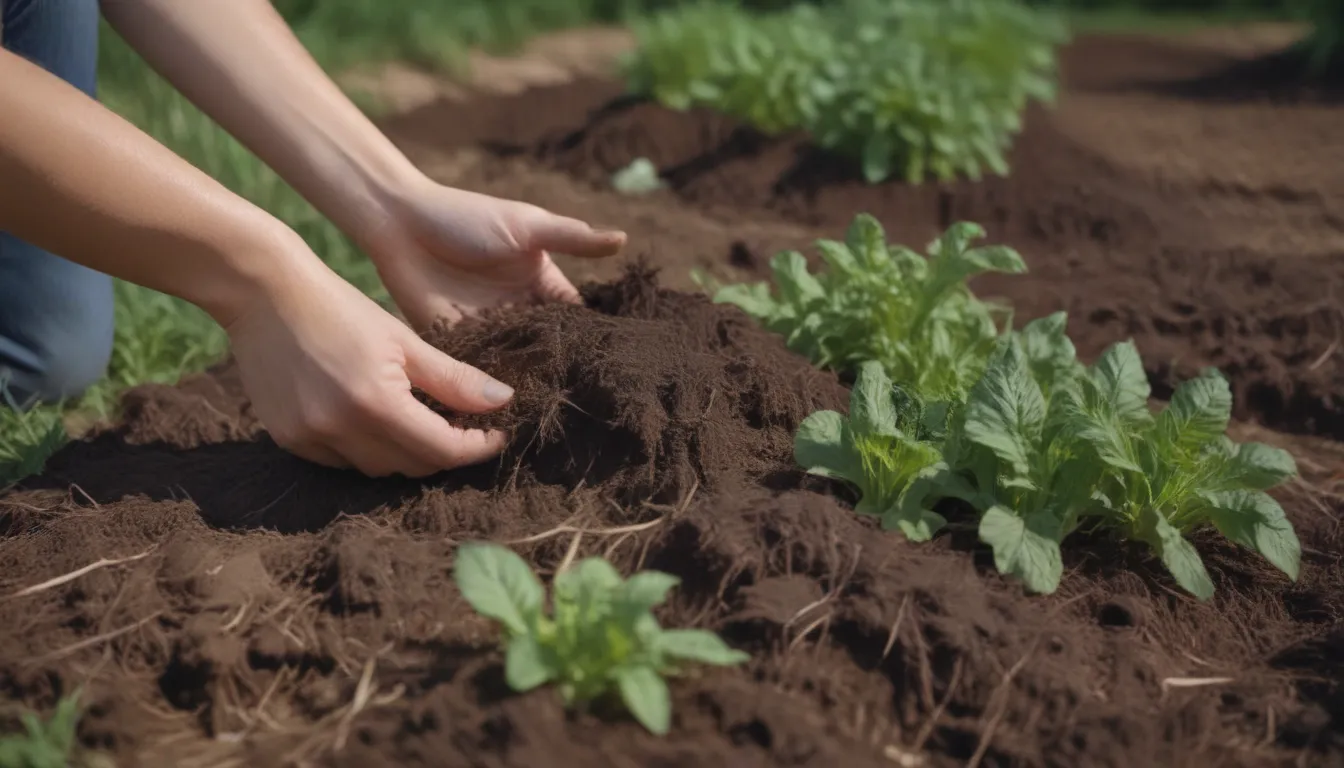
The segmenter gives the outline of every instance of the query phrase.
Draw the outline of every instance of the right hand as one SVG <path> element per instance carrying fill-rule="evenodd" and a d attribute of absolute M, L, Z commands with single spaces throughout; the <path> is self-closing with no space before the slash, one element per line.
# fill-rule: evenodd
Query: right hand
<path fill-rule="evenodd" d="M 334 467 L 353 467 L 370 476 L 402 475 L 420 477 L 450 468 L 482 462 L 501 453 L 507 439 L 503 433 L 458 429 L 412 396 L 413 385 L 456 412 L 479 413 L 503 407 L 513 395 L 512 389 L 475 368 L 441 353 L 307 252 L 303 266 L 236 313 L 225 325 L 248 394 L 259 419 L 279 446 L 313 462 Z M 307 248 L 291 241 L 291 248 Z"/>

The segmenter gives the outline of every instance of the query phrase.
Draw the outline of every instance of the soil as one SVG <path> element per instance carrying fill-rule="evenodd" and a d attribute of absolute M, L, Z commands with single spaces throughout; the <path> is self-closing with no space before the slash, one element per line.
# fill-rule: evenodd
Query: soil
<path fill-rule="evenodd" d="M 1190 83 L 1238 62 L 1210 48 L 1111 37 L 1081 39 L 1066 55 L 1067 90 L 1057 110 L 1032 112 L 1009 178 L 947 185 L 861 185 L 845 165 L 811 151 L 800 137 L 760 138 L 722 118 L 619 99 L 619 86 L 596 80 L 422 109 L 389 122 L 388 130 L 436 178 L 624 227 L 633 235 L 630 260 L 562 264 L 584 287 L 585 306 L 544 306 L 472 320 L 431 335 L 433 343 L 518 388 L 512 407 L 469 424 L 510 429 L 511 446 L 498 461 L 422 481 L 377 480 L 311 466 L 278 450 L 259 428 L 232 367 L 126 394 L 122 419 L 58 453 L 43 474 L 0 496 L 0 692 L 39 709 L 78 687 L 88 705 L 80 740 L 126 765 L 537 766 L 1344 766 L 1344 444 L 1334 290 L 1344 277 L 1344 182 L 1330 162 L 1344 150 L 1344 112 L 1325 99 L 1204 100 L 1159 84 Z M 849 491 L 803 474 L 791 464 L 791 432 L 809 412 L 847 407 L 847 390 L 731 309 L 695 293 L 691 267 L 725 280 L 761 276 L 774 251 L 837 235 L 859 209 L 877 214 L 895 239 L 921 244 L 954 218 L 975 219 L 1028 256 L 1033 274 L 977 286 L 1012 300 L 1026 318 L 1063 307 L 1085 355 L 1132 335 L 1159 387 L 1203 364 L 1219 365 L 1232 377 L 1239 403 L 1236 437 L 1280 444 L 1298 457 L 1303 481 L 1276 491 L 1305 546 L 1298 584 L 1212 535 L 1196 538 L 1218 590 L 1208 605 L 1181 594 L 1142 548 L 1103 539 L 1071 539 L 1061 591 L 1042 598 L 1001 577 L 962 519 L 932 543 L 914 545 L 853 514 Z M 656 567 L 683 579 L 659 615 L 665 625 L 710 628 L 753 656 L 746 666 L 675 680 L 673 733 L 657 739 L 617 712 L 565 712 L 549 689 L 516 696 L 505 689 L 496 629 L 470 611 L 451 583 L 454 546 L 479 539 L 509 542 L 547 578 L 568 553 L 608 555 L 622 572 Z M 660 166 L 672 187 L 644 198 L 607 190 L 605 174 L 644 154 Z"/>

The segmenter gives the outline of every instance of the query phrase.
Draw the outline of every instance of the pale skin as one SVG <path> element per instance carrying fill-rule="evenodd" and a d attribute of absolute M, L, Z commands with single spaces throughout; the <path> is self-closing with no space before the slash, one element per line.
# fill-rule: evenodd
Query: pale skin
<path fill-rule="evenodd" d="M 164 77 L 280 174 L 367 253 L 411 327 L 390 315 L 327 268 L 296 234 L 267 213 L 240 198 L 74 88 L 13 54 L 0 53 L 0 228 L 82 265 L 185 299 L 201 307 L 225 328 L 255 410 L 277 444 L 311 461 L 376 475 L 421 476 L 490 459 L 504 448 L 505 434 L 456 428 L 412 397 L 412 386 L 459 412 L 484 412 L 504 406 L 513 394 L 507 385 L 434 349 L 416 334 L 440 318 L 452 321 L 489 307 L 538 300 L 578 301 L 578 293 L 550 259 L 550 251 L 597 259 L 619 253 L 627 236 L 532 206 L 439 185 L 418 171 L 337 88 L 307 53 L 267 1 L 185 2 L 178 0 L 103 0 L 104 16 Z"/>

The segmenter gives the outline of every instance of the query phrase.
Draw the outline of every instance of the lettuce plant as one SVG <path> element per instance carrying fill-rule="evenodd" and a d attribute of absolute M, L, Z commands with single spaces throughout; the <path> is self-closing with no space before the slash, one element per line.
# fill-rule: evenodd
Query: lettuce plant
<path fill-rule="evenodd" d="M 1295 581 L 1299 572 L 1300 544 L 1280 505 L 1265 492 L 1296 474 L 1295 462 L 1287 452 L 1259 443 L 1236 444 L 1226 437 L 1232 402 L 1227 381 L 1214 369 L 1180 385 L 1169 404 L 1155 416 L 1148 406 L 1150 388 L 1137 350 L 1130 341 L 1111 346 L 1091 368 L 1077 363 L 1062 313 L 1032 323 L 1002 341 L 964 404 L 950 409 L 948 434 L 942 446 L 943 461 L 916 478 L 904 497 L 901 514 L 908 519 L 925 513 L 941 498 L 960 498 L 980 512 L 979 537 L 993 549 L 997 569 L 1020 578 L 1030 591 L 1049 593 L 1057 588 L 1062 572 L 1061 541 L 1083 525 L 1148 544 L 1182 587 L 1202 600 L 1211 597 L 1214 588 L 1188 533 L 1211 525 L 1233 542 L 1256 551 Z"/>
<path fill-rule="evenodd" d="M 804 420 L 795 436 L 795 460 L 811 474 L 845 480 L 858 488 L 860 495 L 855 511 L 883 518 L 884 527 L 898 527 L 908 538 L 918 541 L 928 540 L 946 521 L 932 510 L 921 510 L 912 518 L 901 514 L 903 496 L 913 481 L 941 459 L 937 445 L 921 438 L 929 435 L 930 430 L 923 424 L 925 412 L 917 401 L 895 388 L 879 363 L 869 362 L 861 365 L 856 383 L 852 391 L 848 417 L 834 411 L 817 411 Z"/>
<path fill-rule="evenodd" d="M 630 87 L 678 110 L 701 105 L 745 121 L 769 135 L 802 128 L 821 146 L 858 161 L 867 180 L 876 183 L 897 174 L 909 182 L 1008 172 L 1006 156 L 1028 101 L 1054 99 L 1057 78 L 1055 48 L 1067 38 L 1065 27 L 1055 15 L 1011 0 L 843 0 L 820 9 L 804 3 L 779 13 L 757 15 L 732 6 L 690 6 L 659 15 L 637 26 L 639 49 L 626 66 Z"/>
<path fill-rule="evenodd" d="M 1288 452 L 1256 442 L 1237 444 L 1225 436 L 1232 409 L 1232 396 L 1226 379 L 1213 368 L 1178 386 L 1169 404 L 1155 417 L 1148 408 L 1149 385 L 1132 344 L 1113 347 L 1079 383 L 1068 418 L 1068 430 L 1085 445 L 1088 461 L 1102 472 L 1094 495 L 1096 524 L 1150 545 L 1179 585 L 1201 599 L 1211 598 L 1214 588 L 1196 549 L 1184 536 L 1194 529 L 1211 525 L 1235 543 L 1258 552 L 1295 581 L 1299 575 L 1301 545 L 1280 504 L 1265 492 L 1296 475 L 1296 464 Z"/>
<path fill-rule="evenodd" d="M 680 663 L 693 662 L 715 665 L 735 665 L 750 657 L 729 647 L 715 634 L 704 630 L 662 629 L 650 610 L 664 601 L 679 579 L 663 572 L 644 571 L 624 580 L 604 558 L 586 558 L 554 578 L 551 615 L 546 615 L 544 587 L 523 559 L 505 547 L 489 544 L 465 544 L 456 551 L 455 579 L 460 592 L 478 613 L 501 623 L 507 638 L 505 666 L 506 681 L 514 691 L 527 691 L 547 683 L 556 683 L 567 706 L 587 702 L 615 693 L 637 721 L 659 736 L 669 731 L 671 716 L 670 694 L 662 676 L 677 673 Z"/>
<path fill-rule="evenodd" d="M 1062 574 L 1060 543 L 1089 505 L 1098 468 L 1079 455 L 1064 426 L 1072 388 L 1083 367 L 1076 361 L 1074 346 L 1065 333 L 1066 315 L 1059 313 L 1033 322 L 998 343 L 982 376 L 963 401 L 949 409 L 947 434 L 943 446 L 943 462 L 916 482 L 906 497 L 902 514 L 908 518 L 927 513 L 932 504 L 943 498 L 960 498 L 979 512 L 979 538 L 993 549 L 997 570 L 1020 578 L 1032 592 L 1054 592 Z"/>
<path fill-rule="evenodd" d="M 823 239 L 816 244 L 829 269 L 816 275 L 809 272 L 805 258 L 795 250 L 781 253 L 772 260 L 775 296 L 766 283 L 727 286 L 716 292 L 715 301 L 736 305 L 774 332 L 784 335 L 789 347 L 820 366 L 853 373 L 863 361 L 878 361 L 895 384 L 924 401 L 959 400 L 978 378 L 1006 320 L 1006 312 L 973 296 L 966 283 L 972 276 L 987 272 L 1019 274 L 1027 270 L 1019 253 L 1004 246 L 970 247 L 985 231 L 973 223 L 957 223 L 927 248 L 927 257 L 902 246 L 888 246 L 882 226 L 871 215 L 859 214 L 851 223 L 844 243 Z"/>

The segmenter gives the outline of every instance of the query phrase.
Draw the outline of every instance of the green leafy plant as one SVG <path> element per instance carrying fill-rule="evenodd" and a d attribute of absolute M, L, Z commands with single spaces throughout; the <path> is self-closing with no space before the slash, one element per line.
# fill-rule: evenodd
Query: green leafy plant
<path fill-rule="evenodd" d="M 0 736 L 0 768 L 67 768 L 77 743 L 77 729 L 81 711 L 78 694 L 61 698 L 50 717 L 45 722 L 32 712 L 26 712 L 20 717 L 24 733 Z"/>
<path fill-rule="evenodd" d="M 1055 48 L 1067 39 L 1066 27 L 1056 15 L 1009 0 L 846 0 L 819 7 L 807 3 L 763 16 L 725 5 L 692 6 L 661 14 L 637 26 L 639 49 L 626 65 L 630 87 L 678 110 L 701 105 L 740 119 L 770 135 L 802 128 L 821 146 L 860 161 L 865 179 L 877 183 L 897 173 L 909 182 L 1008 172 L 1006 153 L 1021 125 L 1021 115 L 1030 100 L 1053 101 L 1057 86 Z"/>
<path fill-rule="evenodd" d="M 736 305 L 769 329 L 784 336 L 789 347 L 820 366 L 853 373 L 863 361 L 878 361 L 895 384 L 923 401 L 960 400 L 978 378 L 1008 316 L 1006 310 L 976 298 L 966 284 L 972 276 L 990 271 L 1017 275 L 1027 270 L 1019 253 L 1004 246 L 971 247 L 972 242 L 986 235 L 978 224 L 957 223 L 927 248 L 927 258 L 903 246 L 888 246 L 882 226 L 871 215 L 859 214 L 850 226 L 844 243 L 822 239 L 816 244 L 829 270 L 815 275 L 808 271 L 806 259 L 796 251 L 782 252 L 771 261 L 777 297 L 766 283 L 727 286 L 719 290 L 714 301 Z"/>
<path fill-rule="evenodd" d="M 666 734 L 671 724 L 671 696 L 662 676 L 678 672 L 680 662 L 695 662 L 716 665 L 735 665 L 750 657 L 727 646 L 719 637 L 705 630 L 662 629 L 650 610 L 664 601 L 679 579 L 666 573 L 646 570 L 624 580 L 604 558 L 587 558 L 555 575 L 551 615 L 546 615 L 544 587 L 526 563 L 510 549 L 492 544 L 469 544 L 458 547 L 455 577 L 459 590 L 477 612 L 500 623 L 507 636 L 505 671 L 507 683 L 516 691 L 527 691 L 549 682 L 556 683 L 567 706 L 591 701 L 615 692 L 635 719 L 655 734 Z"/>
<path fill-rule="evenodd" d="M 1096 469 L 1078 456 L 1071 441 L 1061 438 L 1071 387 L 1081 372 L 1073 344 L 1066 335 L 1066 315 L 1059 313 L 1035 321 L 1000 341 L 982 375 L 963 402 L 949 408 L 947 435 L 943 445 L 943 463 L 919 479 L 906 497 L 904 516 L 923 515 L 932 503 L 944 498 L 959 498 L 980 512 L 979 538 L 993 549 L 997 570 L 1020 578 L 1031 591 L 1049 593 L 1056 589 L 1063 571 L 1060 544 L 1090 502 Z"/>
<path fill-rule="evenodd" d="M 1133 345 L 1114 346 L 1080 381 L 1069 415 L 1068 430 L 1088 447 L 1091 462 L 1103 470 L 1094 497 L 1098 524 L 1149 544 L 1182 587 L 1203 600 L 1212 596 L 1214 587 L 1195 548 L 1185 537 L 1191 530 L 1211 525 L 1236 544 L 1256 551 L 1295 581 L 1299 575 L 1301 545 L 1280 504 L 1265 492 L 1296 475 L 1296 464 L 1288 452 L 1260 443 L 1236 444 L 1225 435 L 1232 411 L 1232 395 L 1226 379 L 1212 368 L 1178 386 L 1169 404 L 1156 416 L 1146 407 L 1150 388 Z"/>
<path fill-rule="evenodd" d="M 964 404 L 951 407 L 941 463 L 921 474 L 906 492 L 901 515 L 931 514 L 931 505 L 944 498 L 960 498 L 980 512 L 979 537 L 993 549 L 998 570 L 1019 577 L 1030 590 L 1049 594 L 1057 588 L 1062 572 L 1061 541 L 1082 526 L 1146 543 L 1156 552 L 1178 584 L 1202 600 L 1211 597 L 1214 586 L 1187 534 L 1211 525 L 1236 544 L 1255 550 L 1294 580 L 1299 574 L 1300 544 L 1280 505 L 1265 491 L 1291 478 L 1297 470 L 1290 454 L 1260 443 L 1236 444 L 1226 437 L 1232 406 L 1230 387 L 1215 369 L 1178 386 L 1169 405 L 1155 415 L 1149 407 L 1150 387 L 1137 350 L 1130 341 L 1111 346 L 1092 367 L 1080 366 L 1066 333 L 1063 313 L 1036 321 L 1003 340 Z"/>
<path fill-rule="evenodd" d="M 901 513 L 904 493 L 921 474 L 938 463 L 941 458 L 937 445 L 925 439 L 932 430 L 923 423 L 926 413 L 919 402 L 894 386 L 879 363 L 868 362 L 861 365 L 852 393 L 848 417 L 834 411 L 817 411 L 804 420 L 795 436 L 795 460 L 812 474 L 845 480 L 857 487 L 861 493 L 855 511 L 883 518 L 884 527 L 898 527 L 910 540 L 928 540 L 946 521 L 932 510 L 922 510 L 911 518 Z M 936 426 L 939 417 L 933 415 L 930 422 Z"/>

